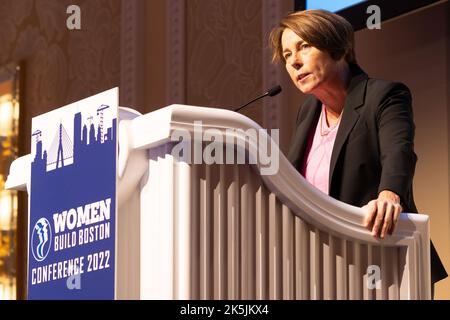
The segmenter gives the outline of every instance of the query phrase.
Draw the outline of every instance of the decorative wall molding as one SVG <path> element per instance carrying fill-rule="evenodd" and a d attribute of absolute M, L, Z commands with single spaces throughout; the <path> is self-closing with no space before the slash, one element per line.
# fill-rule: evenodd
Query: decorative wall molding
<path fill-rule="evenodd" d="M 144 25 L 145 11 L 145 2 L 138 0 L 122 0 L 121 25 L 121 61 L 120 84 L 120 105 L 138 109 L 143 100 L 143 84 L 140 82 L 144 75 L 143 66 L 144 45 L 140 38 L 140 34 L 143 32 L 142 27 Z"/>
<path fill-rule="evenodd" d="M 264 0 L 262 3 L 262 43 L 263 49 L 262 60 L 263 90 L 265 90 L 281 83 L 281 68 L 271 62 L 272 53 L 268 43 L 268 39 L 270 32 L 279 22 L 282 16 L 282 3 L 278 0 Z M 263 119 L 265 128 L 280 128 L 281 124 L 281 118 L 279 113 L 281 112 L 282 99 L 280 95 L 273 98 L 263 100 L 263 111 L 264 109 Z"/>
<path fill-rule="evenodd" d="M 135 1 L 131 0 L 127 1 L 122 0 L 122 15 L 121 19 L 122 23 L 121 28 L 121 68 L 120 91 L 120 104 L 124 106 L 131 105 L 133 91 L 133 80 L 132 73 L 133 69 L 132 65 L 133 51 L 133 25 L 132 21 L 133 11 L 133 6 L 135 5 Z"/>
<path fill-rule="evenodd" d="M 186 0 L 167 0 L 167 9 L 166 13 L 167 29 L 167 51 L 168 55 L 167 68 L 167 89 L 166 87 L 167 104 L 173 104 L 175 103 L 182 104 L 186 103 L 186 80 L 185 76 L 186 72 Z"/>

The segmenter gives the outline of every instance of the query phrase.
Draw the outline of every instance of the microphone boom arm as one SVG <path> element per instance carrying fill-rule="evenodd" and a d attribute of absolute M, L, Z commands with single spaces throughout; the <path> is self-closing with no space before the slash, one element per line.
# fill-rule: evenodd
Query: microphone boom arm
<path fill-rule="evenodd" d="M 246 106 L 264 97 L 268 95 L 268 93 L 266 93 L 262 95 L 257 97 L 257 98 L 254 99 L 241 106 L 235 110 L 233 111 L 237 112 Z"/>
<path fill-rule="evenodd" d="M 245 104 L 241 106 L 235 110 L 233 111 L 237 112 L 246 106 L 266 96 L 274 96 L 280 93 L 282 90 L 280 85 L 278 85 L 270 89 L 262 95 L 259 96 L 250 101 Z"/>

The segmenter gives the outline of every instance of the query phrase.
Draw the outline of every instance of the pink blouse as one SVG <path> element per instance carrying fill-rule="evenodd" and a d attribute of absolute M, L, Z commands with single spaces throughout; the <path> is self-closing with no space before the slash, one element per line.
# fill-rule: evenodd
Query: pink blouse
<path fill-rule="evenodd" d="M 329 127 L 327 123 L 325 107 L 322 104 L 322 110 L 320 116 L 314 135 L 310 134 L 307 152 L 306 161 L 304 161 L 302 173 L 306 180 L 323 192 L 328 194 L 329 188 L 329 176 L 331 156 L 338 129 L 340 122 L 340 118 L 335 126 Z"/>

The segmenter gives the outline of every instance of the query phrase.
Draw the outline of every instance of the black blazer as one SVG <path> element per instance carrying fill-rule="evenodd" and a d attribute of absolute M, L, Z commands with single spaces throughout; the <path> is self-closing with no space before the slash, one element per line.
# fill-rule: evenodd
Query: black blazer
<path fill-rule="evenodd" d="M 376 199 L 382 190 L 390 190 L 399 195 L 404 212 L 414 213 L 418 212 L 413 199 L 413 179 L 417 157 L 414 151 L 414 129 L 413 114 L 410 91 L 405 85 L 401 83 L 369 78 L 365 72 L 357 65 L 351 65 L 351 78 L 341 120 L 332 152 L 329 176 L 329 196 L 355 206 L 362 207 L 371 200 Z M 297 120 L 288 158 L 300 172 L 306 155 L 309 135 L 314 133 L 321 111 L 321 102 L 312 96 L 307 99 L 298 112 Z M 432 282 L 445 278 L 447 274 L 432 244 L 431 246 L 432 276 Z"/>

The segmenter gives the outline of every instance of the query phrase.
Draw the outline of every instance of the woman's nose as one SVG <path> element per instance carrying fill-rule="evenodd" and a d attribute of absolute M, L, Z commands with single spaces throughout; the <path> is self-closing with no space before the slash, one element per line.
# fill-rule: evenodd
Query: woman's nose
<path fill-rule="evenodd" d="M 294 61 L 294 63 L 292 65 L 295 70 L 300 70 L 302 66 L 302 64 L 300 62 L 296 61 Z"/>
<path fill-rule="evenodd" d="M 290 62 L 292 66 L 295 70 L 299 70 L 303 65 L 303 64 L 300 59 L 298 54 L 294 54 L 292 57 L 292 60 Z"/>

